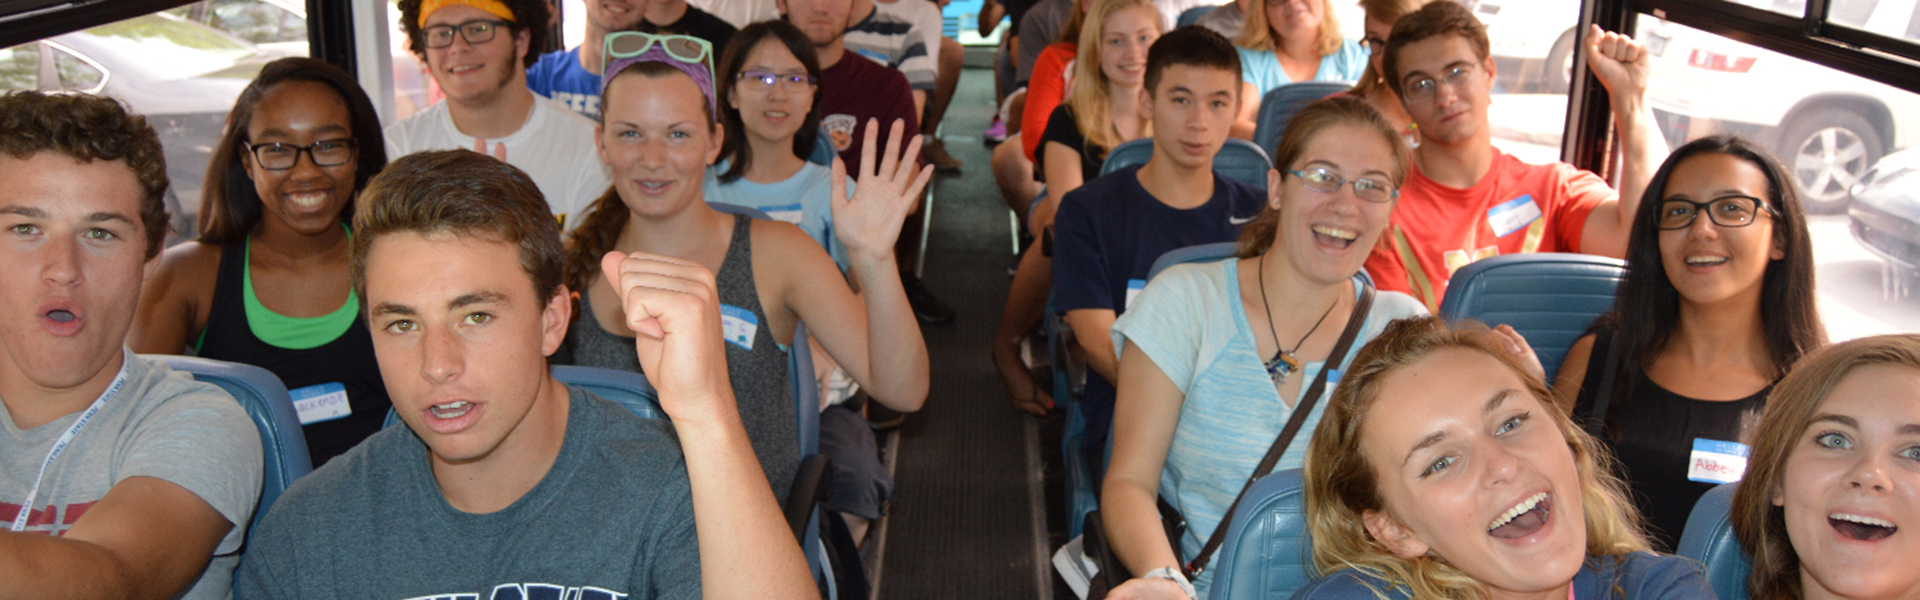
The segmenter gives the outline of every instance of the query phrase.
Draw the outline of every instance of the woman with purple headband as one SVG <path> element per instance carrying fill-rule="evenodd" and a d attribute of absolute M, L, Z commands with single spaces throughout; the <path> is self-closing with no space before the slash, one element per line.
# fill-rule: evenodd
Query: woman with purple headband
<path fill-rule="evenodd" d="M 721 213 L 706 204 L 702 184 L 706 170 L 717 158 L 727 131 L 717 123 L 710 45 L 697 38 L 624 32 L 607 37 L 601 119 L 595 143 L 615 183 L 590 208 L 569 241 L 566 278 L 570 289 L 581 290 L 578 318 L 570 328 L 562 352 L 575 364 L 627 369 L 637 366 L 631 311 L 604 280 L 642 274 L 631 269 L 602 272 L 616 254 L 666 266 L 698 265 L 715 276 L 726 336 L 729 375 L 749 437 L 774 490 L 784 503 L 800 460 L 786 353 L 797 324 L 806 321 L 813 336 L 874 399 L 903 412 L 918 410 L 928 392 L 928 358 L 918 325 L 904 294 L 892 249 L 904 218 L 930 178 L 931 167 L 915 172 L 913 160 L 920 142 L 917 136 L 902 148 L 903 124 L 894 123 L 882 160 L 873 160 L 878 123 L 868 123 L 866 151 L 856 193 L 849 195 L 844 164 L 834 160 L 831 207 L 836 236 L 846 246 L 850 268 L 845 279 L 820 245 L 793 224 Z M 857 296 L 848 285 L 849 278 L 862 292 Z"/>

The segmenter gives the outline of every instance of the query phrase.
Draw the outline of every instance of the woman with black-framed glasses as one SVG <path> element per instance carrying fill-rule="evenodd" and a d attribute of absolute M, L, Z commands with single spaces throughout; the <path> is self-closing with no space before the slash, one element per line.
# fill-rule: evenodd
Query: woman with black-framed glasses
<path fill-rule="evenodd" d="M 355 196 L 387 162 L 379 119 L 368 96 L 346 72 L 319 60 L 289 57 L 269 63 L 239 97 L 231 113 L 229 128 L 213 151 L 199 214 L 200 237 L 167 250 L 144 290 L 127 345 L 139 353 L 180 354 L 189 349 L 198 356 L 258 365 L 276 374 L 292 392 L 315 467 L 379 430 L 391 405 L 375 359 L 360 305 L 349 284 L 350 223 Z"/>
<path fill-rule="evenodd" d="M 1628 272 L 1618 288 L 1613 311 L 1601 317 L 1569 351 L 1555 381 L 1555 398 L 1612 448 L 1659 550 L 1672 551 L 1697 498 L 1715 485 L 1740 479 L 1753 433 L 1774 384 L 1800 356 L 1826 343 L 1814 302 L 1814 272 L 1809 235 L 1793 179 L 1767 152 L 1744 138 L 1711 135 L 1675 150 L 1652 178 L 1641 201 L 1627 249 Z"/>

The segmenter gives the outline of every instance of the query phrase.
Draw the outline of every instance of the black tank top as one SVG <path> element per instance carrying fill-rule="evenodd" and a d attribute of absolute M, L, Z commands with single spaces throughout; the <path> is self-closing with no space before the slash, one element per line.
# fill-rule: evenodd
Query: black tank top
<path fill-rule="evenodd" d="M 381 376 L 363 314 L 341 336 L 321 346 L 300 350 L 277 347 L 256 337 L 245 312 L 243 284 L 247 268 L 246 247 L 244 242 L 226 245 L 222 250 L 215 290 L 198 356 L 259 366 L 277 375 L 290 391 L 336 383 L 343 387 L 352 413 L 343 417 L 302 426 L 314 468 L 346 451 L 380 429 L 392 404 Z"/>
<path fill-rule="evenodd" d="M 1697 499 L 1718 484 L 1691 480 L 1688 475 L 1695 438 L 1749 444 L 1773 385 L 1745 398 L 1729 401 L 1698 400 L 1673 393 L 1649 379 L 1643 371 L 1635 378 L 1629 397 L 1614 396 L 1609 403 L 1614 428 L 1606 442 L 1622 467 L 1620 475 L 1629 485 L 1635 501 L 1648 523 L 1650 537 L 1659 551 L 1673 552 Z M 1599 389 L 1612 332 L 1604 330 L 1597 333 L 1574 411 L 1575 422 L 1584 422 Z M 1621 368 L 1637 359 L 1624 355 L 1619 358 Z"/>

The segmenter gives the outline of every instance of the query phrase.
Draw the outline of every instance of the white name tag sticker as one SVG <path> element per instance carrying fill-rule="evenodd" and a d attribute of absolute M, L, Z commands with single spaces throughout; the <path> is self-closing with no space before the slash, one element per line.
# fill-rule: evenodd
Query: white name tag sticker
<path fill-rule="evenodd" d="M 723 336 L 727 343 L 748 351 L 752 351 L 755 336 L 758 326 L 758 321 L 755 315 L 749 311 L 732 305 L 721 303 Z"/>
<path fill-rule="evenodd" d="M 1689 462 L 1688 479 L 1692 481 L 1717 484 L 1731 483 L 1741 480 L 1748 461 L 1750 450 L 1748 446 L 1733 442 L 1695 438 Z"/>
<path fill-rule="evenodd" d="M 1121 308 L 1123 311 L 1127 308 L 1132 306 L 1135 300 L 1146 284 L 1146 280 L 1142 279 L 1129 279 L 1124 302 Z"/>
<path fill-rule="evenodd" d="M 798 225 L 802 219 L 802 205 L 798 203 L 774 206 L 767 206 L 761 209 L 774 219 Z"/>
<path fill-rule="evenodd" d="M 1524 194 L 1517 198 L 1489 209 L 1488 213 L 1488 224 L 1497 237 L 1503 237 L 1520 230 L 1526 227 L 1542 217 L 1543 213 L 1530 195 Z"/>
<path fill-rule="evenodd" d="M 344 386 L 337 382 L 329 382 L 288 391 L 293 402 L 300 422 L 303 426 L 345 417 L 351 415 L 351 409 Z"/>

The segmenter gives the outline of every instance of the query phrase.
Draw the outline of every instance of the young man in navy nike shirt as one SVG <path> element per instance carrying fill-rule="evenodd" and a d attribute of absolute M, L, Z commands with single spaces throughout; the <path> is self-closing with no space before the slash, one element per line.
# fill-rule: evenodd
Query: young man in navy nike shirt
<path fill-rule="evenodd" d="M 1063 196 L 1054 224 L 1054 310 L 1064 314 L 1091 366 L 1081 407 L 1088 423 L 1083 448 L 1095 460 L 1102 454 L 1111 422 L 1118 360 L 1109 330 L 1144 283 L 1151 265 L 1165 252 L 1187 246 L 1236 240 L 1241 226 L 1255 218 L 1264 203 L 1264 189 L 1223 177 L 1212 170 L 1213 158 L 1225 143 L 1240 105 L 1240 61 L 1232 44 L 1212 30 L 1186 26 L 1161 36 L 1150 48 L 1140 103 L 1152 109 L 1153 152 L 1149 162 L 1100 177 Z"/>

